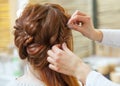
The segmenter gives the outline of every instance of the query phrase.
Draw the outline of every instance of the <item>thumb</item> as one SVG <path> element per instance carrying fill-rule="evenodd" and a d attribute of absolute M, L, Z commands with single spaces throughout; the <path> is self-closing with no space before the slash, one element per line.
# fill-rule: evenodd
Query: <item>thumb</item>
<path fill-rule="evenodd" d="M 82 27 L 82 23 L 80 22 L 72 23 L 68 22 L 67 26 L 71 29 L 78 31 L 80 31 L 80 30 Z"/>
<path fill-rule="evenodd" d="M 79 31 L 81 28 L 81 26 L 77 24 L 72 24 L 71 26 L 74 30 Z"/>

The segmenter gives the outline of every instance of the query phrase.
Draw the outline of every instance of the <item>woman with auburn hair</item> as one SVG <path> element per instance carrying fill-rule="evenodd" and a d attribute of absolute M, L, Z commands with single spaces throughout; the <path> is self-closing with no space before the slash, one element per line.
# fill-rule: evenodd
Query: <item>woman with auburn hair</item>
<path fill-rule="evenodd" d="M 28 69 L 26 73 L 21 77 L 10 83 L 9 86 L 81 86 L 78 81 L 75 77 L 62 74 L 54 71 L 50 69 L 49 68 L 48 66 L 49 64 L 47 60 L 48 54 L 47 56 L 47 51 L 52 48 L 52 46 L 56 44 L 61 44 L 57 46 L 61 47 L 62 45 L 62 43 L 66 43 L 70 50 L 72 50 L 72 35 L 71 31 L 67 26 L 68 18 L 69 20 L 70 16 L 68 16 L 62 7 L 56 4 L 47 4 L 49 3 L 42 5 L 36 4 L 30 5 L 32 4 L 27 5 L 21 15 L 16 21 L 16 25 L 14 26 L 15 30 L 14 35 L 15 38 L 14 39 L 15 44 L 19 51 L 20 58 L 23 60 L 27 60 L 28 64 Z"/>

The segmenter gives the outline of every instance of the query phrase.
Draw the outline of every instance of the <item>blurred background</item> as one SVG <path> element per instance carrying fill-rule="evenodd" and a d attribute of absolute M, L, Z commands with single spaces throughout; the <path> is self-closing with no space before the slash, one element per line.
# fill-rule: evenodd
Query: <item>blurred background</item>
<path fill-rule="evenodd" d="M 20 76 L 24 73 L 25 67 L 25 63 L 20 60 L 18 55 L 17 50 L 14 45 L 13 31 L 13 27 L 15 22 L 15 19 L 19 16 L 21 12 L 24 8 L 27 3 L 39 3 L 41 4 L 46 2 L 55 3 L 59 4 L 64 7 L 67 12 L 71 14 L 76 10 L 80 10 L 80 11 L 85 13 L 92 17 L 95 27 L 101 29 L 120 29 L 120 4 L 119 6 L 120 0 L 104 0 L 106 1 L 100 0 L 0 0 L 0 86 L 5 86 L 5 85 L 7 82 L 15 77 L 19 77 Z M 101 73 L 106 77 L 114 82 L 119 83 L 120 83 L 120 48 L 114 48 L 106 46 L 104 46 L 98 43 L 96 43 L 84 37 L 79 33 L 75 31 L 73 31 L 74 43 L 74 52 L 87 63 L 95 70 Z"/>

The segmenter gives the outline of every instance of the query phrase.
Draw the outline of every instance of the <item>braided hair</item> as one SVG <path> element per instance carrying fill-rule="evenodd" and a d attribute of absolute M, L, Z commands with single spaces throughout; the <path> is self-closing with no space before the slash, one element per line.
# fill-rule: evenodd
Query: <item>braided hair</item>
<path fill-rule="evenodd" d="M 68 48 L 72 50 L 72 36 L 71 31 L 67 26 L 68 19 L 71 17 L 64 11 L 64 10 L 60 5 L 47 3 L 47 4 L 40 5 L 38 4 L 30 4 L 26 6 L 26 7 L 19 18 L 17 19 L 16 20 L 14 28 L 15 28 L 14 37 L 15 35 L 14 41 L 19 51 L 20 58 L 24 60 L 25 59 L 27 59 L 29 63 L 33 66 L 34 69 L 38 71 L 40 76 L 42 80 L 46 85 L 47 86 L 79 86 L 77 81 L 76 78 L 62 74 L 56 72 L 49 69 L 48 66 L 49 64 L 46 59 L 48 58 L 47 52 L 53 45 L 57 44 L 61 44 L 65 41 L 68 47 Z"/>

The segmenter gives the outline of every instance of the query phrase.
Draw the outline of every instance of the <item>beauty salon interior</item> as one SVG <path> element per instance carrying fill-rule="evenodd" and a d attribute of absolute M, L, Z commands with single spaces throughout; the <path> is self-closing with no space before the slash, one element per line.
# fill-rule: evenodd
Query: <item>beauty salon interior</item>
<path fill-rule="evenodd" d="M 85 13 L 91 17 L 93 21 L 95 28 L 100 29 L 120 29 L 120 0 L 73 0 L 0 0 L 0 86 L 6 86 L 6 82 L 7 83 L 12 79 L 15 77 L 19 77 L 20 76 L 25 72 L 25 68 L 27 63 L 21 60 L 19 56 L 18 51 L 14 43 L 14 28 L 16 18 L 18 18 L 22 12 L 27 3 L 37 3 L 41 4 L 46 3 L 56 3 L 60 5 L 71 15 L 77 10 L 81 11 L 81 12 Z M 92 69 L 99 72 L 112 81 L 120 84 L 120 48 L 118 47 L 113 47 L 99 43 L 100 42 L 93 41 L 84 36 L 79 32 L 74 30 L 72 30 L 73 38 L 73 45 L 74 47 L 73 52 L 87 64 L 91 66 Z"/>

